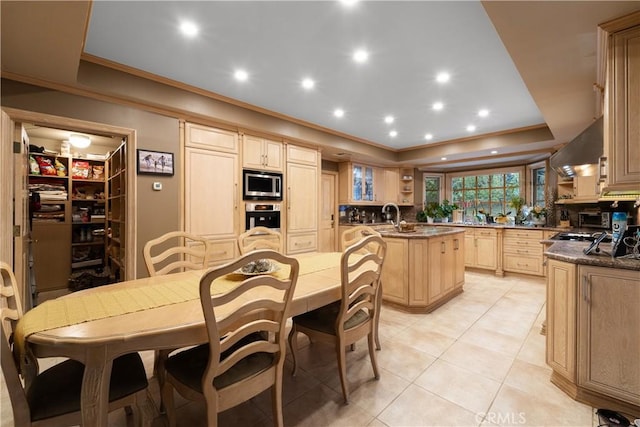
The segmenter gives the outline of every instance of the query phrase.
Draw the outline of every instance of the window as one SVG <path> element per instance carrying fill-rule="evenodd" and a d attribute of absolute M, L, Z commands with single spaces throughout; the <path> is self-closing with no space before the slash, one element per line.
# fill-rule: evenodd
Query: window
<path fill-rule="evenodd" d="M 501 213 L 508 213 L 511 209 L 510 202 L 513 197 L 520 197 L 522 184 L 521 179 L 522 172 L 520 168 L 512 170 L 494 171 L 481 174 L 474 172 L 460 176 L 451 176 L 452 202 L 464 210 L 465 217 L 480 212 L 494 216 Z"/>
<path fill-rule="evenodd" d="M 442 200 L 443 188 L 443 184 L 444 180 L 442 175 L 424 174 L 424 184 L 423 207 L 430 203 L 434 202 L 439 204 Z"/>
<path fill-rule="evenodd" d="M 532 176 L 532 206 L 545 206 L 545 167 L 541 167 L 539 168 L 535 168 L 531 170 Z"/>

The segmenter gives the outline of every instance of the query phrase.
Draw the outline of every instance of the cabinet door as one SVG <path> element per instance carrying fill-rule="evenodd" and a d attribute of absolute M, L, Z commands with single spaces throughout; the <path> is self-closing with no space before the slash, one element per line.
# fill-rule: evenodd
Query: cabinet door
<path fill-rule="evenodd" d="M 386 187 L 385 186 L 385 169 L 376 167 L 377 168 L 373 168 L 374 178 L 374 192 L 373 196 L 375 201 L 379 202 L 383 202 L 387 201 L 385 191 Z"/>
<path fill-rule="evenodd" d="M 547 294 L 546 316 L 547 324 L 547 337 L 546 362 L 552 367 L 554 371 L 564 376 L 571 381 L 575 381 L 576 347 L 576 321 L 575 317 L 576 303 L 576 265 L 551 259 L 548 263 Z"/>
<path fill-rule="evenodd" d="M 389 202 L 398 203 L 399 199 L 398 195 L 399 181 L 399 170 L 396 168 L 384 168 L 384 186 L 383 193 L 384 197 L 383 202 Z"/>
<path fill-rule="evenodd" d="M 263 139 L 261 138 L 249 135 L 243 135 L 243 149 L 242 153 L 243 163 L 243 167 L 253 169 L 263 169 L 264 165 Z"/>
<path fill-rule="evenodd" d="M 33 248 L 33 257 L 36 285 L 37 292 L 64 289 L 68 287 L 69 279 L 71 271 L 71 224 L 50 224 L 34 222 L 32 230 Z"/>
<path fill-rule="evenodd" d="M 374 170 L 372 167 L 368 167 L 364 166 L 363 199 L 365 201 L 374 201 L 374 196 L 375 192 L 374 185 Z"/>
<path fill-rule="evenodd" d="M 465 269 L 464 271 L 465 264 L 466 252 L 465 250 L 466 238 L 462 233 L 452 237 L 453 253 L 454 287 L 459 287 L 463 285 L 465 280 Z"/>
<path fill-rule="evenodd" d="M 475 238 L 474 231 L 470 229 L 465 231 L 464 242 L 465 242 L 464 247 L 464 265 L 467 267 L 475 267 L 475 263 L 476 243 Z"/>
<path fill-rule="evenodd" d="M 610 99 L 609 121 L 609 150 L 610 174 L 608 186 L 614 188 L 637 190 L 640 180 L 640 122 L 638 118 L 640 114 L 640 80 L 638 76 L 640 72 L 640 24 L 629 29 L 617 32 L 612 36 L 613 46 L 613 59 L 611 63 L 608 82 Z"/>
<path fill-rule="evenodd" d="M 235 238 L 238 232 L 238 158 L 236 154 L 186 147 L 185 152 L 185 228 L 187 232 L 208 237 L 213 239 L 228 238 Z"/>
<path fill-rule="evenodd" d="M 288 209 L 287 218 L 287 231 L 291 233 L 312 231 L 317 233 L 318 227 L 318 197 L 319 193 L 318 176 L 318 167 L 299 164 L 295 164 L 289 163 L 287 169 L 287 205 Z"/>
<path fill-rule="evenodd" d="M 353 165 L 352 174 L 352 201 L 360 201 L 364 200 L 365 193 L 364 184 L 364 167 L 359 165 Z"/>
<path fill-rule="evenodd" d="M 266 169 L 270 170 L 279 171 L 283 171 L 283 145 L 281 142 L 268 140 L 264 140 L 264 151 L 265 161 L 264 165 Z"/>
<path fill-rule="evenodd" d="M 382 272 L 382 285 L 383 299 L 401 304 L 408 305 L 408 260 L 409 254 L 408 239 L 383 238 L 387 245 L 387 251 Z"/>
<path fill-rule="evenodd" d="M 640 299 L 640 276 L 637 271 L 587 266 L 580 265 L 579 269 L 580 293 L 578 300 L 578 384 L 584 387 L 622 400 L 640 406 L 640 334 L 638 328 L 640 324 L 640 311 L 637 306 Z"/>
<path fill-rule="evenodd" d="M 188 123 L 185 126 L 185 145 L 190 147 L 238 153 L 238 134 L 234 132 Z"/>
<path fill-rule="evenodd" d="M 488 232 L 479 231 L 476 235 L 475 265 L 480 268 L 490 269 L 495 270 L 497 267 L 497 237 L 483 235 Z"/>
<path fill-rule="evenodd" d="M 450 238 L 437 238 L 429 239 L 428 268 L 428 299 L 429 303 L 436 301 L 443 295 L 454 289 L 454 262 L 452 246 L 453 240 Z"/>

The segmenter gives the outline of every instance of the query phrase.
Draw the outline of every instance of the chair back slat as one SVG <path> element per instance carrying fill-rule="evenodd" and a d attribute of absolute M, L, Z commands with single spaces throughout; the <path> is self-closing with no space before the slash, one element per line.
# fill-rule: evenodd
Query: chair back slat
<path fill-rule="evenodd" d="M 173 231 L 165 234 L 155 239 L 148 241 L 143 248 L 143 255 L 148 272 L 150 276 L 158 276 L 186 270 L 198 270 L 208 268 L 210 257 L 210 243 L 206 238 L 180 231 Z"/>
<path fill-rule="evenodd" d="M 350 227 L 342 233 L 341 238 L 341 249 L 343 252 L 350 246 L 354 244 L 371 235 L 380 236 L 380 233 L 371 227 L 363 225 L 356 226 Z"/>

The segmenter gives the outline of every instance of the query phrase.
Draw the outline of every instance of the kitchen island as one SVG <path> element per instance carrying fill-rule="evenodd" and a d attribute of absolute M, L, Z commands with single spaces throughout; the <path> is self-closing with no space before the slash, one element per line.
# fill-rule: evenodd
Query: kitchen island
<path fill-rule="evenodd" d="M 609 408 L 635 418 L 640 414 L 640 260 L 631 258 L 612 258 L 608 253 L 612 244 L 600 244 L 600 253 L 586 256 L 582 250 L 589 246 L 589 242 L 560 241 L 549 247 L 545 254 L 548 259 L 547 298 L 546 317 L 547 321 L 546 360 L 552 369 L 551 382 L 573 398 L 597 408 Z"/>
<path fill-rule="evenodd" d="M 388 303 L 410 312 L 429 312 L 445 303 L 463 291 L 464 277 L 464 230 L 459 228 L 426 226 L 428 227 L 417 227 L 412 232 L 401 232 L 389 227 L 382 227 L 378 229 L 387 244 L 387 253 L 382 274 L 383 300 Z"/>

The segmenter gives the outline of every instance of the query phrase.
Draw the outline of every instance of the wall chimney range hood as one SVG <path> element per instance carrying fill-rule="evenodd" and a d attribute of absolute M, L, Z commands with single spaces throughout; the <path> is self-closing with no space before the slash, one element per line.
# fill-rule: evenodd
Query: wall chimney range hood
<path fill-rule="evenodd" d="M 600 117 L 575 138 L 552 155 L 549 159 L 550 165 L 561 177 L 570 178 L 587 174 L 591 175 L 593 170 L 597 167 L 599 160 L 603 155 L 603 148 L 604 144 L 603 135 L 603 117 Z M 594 165 L 592 168 L 585 165 Z"/>

